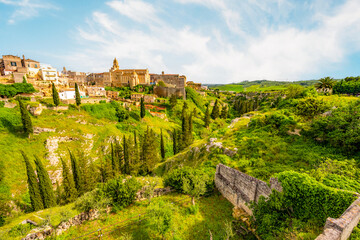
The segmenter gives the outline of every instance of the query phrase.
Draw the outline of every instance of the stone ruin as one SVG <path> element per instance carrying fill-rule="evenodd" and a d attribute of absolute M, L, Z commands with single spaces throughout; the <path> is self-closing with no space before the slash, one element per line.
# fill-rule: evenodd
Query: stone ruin
<path fill-rule="evenodd" d="M 240 208 L 250 215 L 252 215 L 252 211 L 248 205 L 252 201 L 257 202 L 260 196 L 268 197 L 271 193 L 273 188 L 281 193 L 282 191 L 281 183 L 275 178 L 270 178 L 270 186 L 265 182 L 262 181 L 236 170 L 219 163 L 216 168 L 215 180 L 215 184 L 217 188 L 225 198 L 229 200 L 235 207 Z M 349 238 L 353 230 L 358 224 L 360 220 L 360 197 L 351 204 L 339 218 L 335 219 L 329 217 L 326 222 L 323 233 L 318 236 L 315 240 L 345 240 Z"/>

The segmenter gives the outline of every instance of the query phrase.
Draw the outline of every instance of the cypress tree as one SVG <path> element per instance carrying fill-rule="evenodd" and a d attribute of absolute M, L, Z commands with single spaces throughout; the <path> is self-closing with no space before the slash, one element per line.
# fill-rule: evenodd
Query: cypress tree
<path fill-rule="evenodd" d="M 40 193 L 42 197 L 43 203 L 44 208 L 48 208 L 52 207 L 56 205 L 56 201 L 51 181 L 47 171 L 46 170 L 41 161 L 36 155 L 35 158 L 36 169 L 39 181 L 39 185 Z"/>
<path fill-rule="evenodd" d="M 215 119 L 219 117 L 220 111 L 218 103 L 218 100 L 216 99 L 211 115 L 211 118 L 215 120 Z"/>
<path fill-rule="evenodd" d="M 71 163 L 72 172 L 75 185 L 75 187 L 78 193 L 78 195 L 81 195 L 83 192 L 83 184 L 81 172 L 80 167 L 76 158 L 74 154 L 69 150 L 69 152 Z"/>
<path fill-rule="evenodd" d="M 123 137 L 123 149 L 124 161 L 124 165 L 123 172 L 126 174 L 130 174 L 130 159 L 129 148 L 129 144 L 127 142 L 125 134 Z"/>
<path fill-rule="evenodd" d="M 111 143 L 111 161 L 112 169 L 114 173 L 114 176 L 116 172 L 118 172 L 119 168 L 118 170 L 118 166 L 117 162 L 118 163 L 115 155 L 115 151 L 113 143 Z"/>
<path fill-rule="evenodd" d="M 62 166 L 62 170 L 63 182 L 62 187 L 63 185 L 63 191 L 64 195 L 63 197 L 66 204 L 75 200 L 77 196 L 77 192 L 75 186 L 74 180 L 70 173 L 69 167 L 67 165 L 63 159 L 61 157 Z"/>
<path fill-rule="evenodd" d="M 27 136 L 28 136 L 33 133 L 33 128 L 31 119 L 29 114 L 27 110 L 24 105 L 20 99 L 19 97 L 18 100 L 18 101 L 20 109 L 22 122 L 24 131 Z"/>
<path fill-rule="evenodd" d="M 226 104 L 225 107 L 224 105 L 221 111 L 221 118 L 226 119 L 228 114 L 228 108 Z"/>
<path fill-rule="evenodd" d="M 158 142 L 156 139 L 154 131 L 149 129 L 149 127 L 148 127 L 143 139 L 142 146 L 141 158 L 142 166 L 141 172 L 144 174 L 150 173 L 152 171 L 156 164 L 159 160 L 158 146 Z"/>
<path fill-rule="evenodd" d="M 137 144 L 137 140 L 136 131 L 134 131 L 134 143 L 135 147 Z"/>
<path fill-rule="evenodd" d="M 56 107 L 60 104 L 60 102 L 59 95 L 55 86 L 53 82 L 52 85 L 52 92 L 53 102 Z"/>
<path fill-rule="evenodd" d="M 160 148 L 161 152 L 161 157 L 163 161 L 165 158 L 165 149 L 164 144 L 163 133 L 161 129 L 161 137 L 160 146 L 161 150 Z"/>
<path fill-rule="evenodd" d="M 140 105 L 140 114 L 141 118 L 144 118 L 145 116 L 145 111 L 144 98 L 141 98 Z"/>
<path fill-rule="evenodd" d="M 24 74 L 22 83 L 27 83 L 26 74 L 25 76 Z"/>
<path fill-rule="evenodd" d="M 75 95 L 76 105 L 79 106 L 81 105 L 81 99 L 79 89 L 77 83 L 75 83 Z"/>
<path fill-rule="evenodd" d="M 173 151 L 174 155 L 178 153 L 177 138 L 177 131 L 174 129 L 172 136 L 173 138 Z"/>
<path fill-rule="evenodd" d="M 62 194 L 61 193 L 61 189 L 58 181 L 56 181 L 56 194 L 55 192 L 56 196 L 56 200 L 57 204 L 59 204 L 60 206 L 61 202 L 61 198 Z"/>
<path fill-rule="evenodd" d="M 36 211 L 40 210 L 44 208 L 39 188 L 39 186 L 36 175 L 33 168 L 30 163 L 29 160 L 23 151 L 21 151 L 21 153 L 24 159 L 26 167 L 27 175 L 28 190 L 29 190 L 30 199 L 33 210 Z"/>
<path fill-rule="evenodd" d="M 206 109 L 204 120 L 204 123 L 206 124 L 204 124 L 206 128 L 208 128 L 210 123 L 210 119 L 209 104 Z"/>

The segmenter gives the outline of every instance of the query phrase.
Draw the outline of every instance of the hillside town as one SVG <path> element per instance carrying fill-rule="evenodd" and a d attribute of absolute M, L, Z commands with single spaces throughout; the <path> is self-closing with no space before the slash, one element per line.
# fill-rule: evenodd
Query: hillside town
<path fill-rule="evenodd" d="M 108 72 L 94 73 L 88 73 L 68 70 L 63 66 L 62 72 L 48 64 L 43 64 L 38 61 L 28 58 L 11 55 L 3 55 L 0 61 L 0 84 L 9 84 L 26 82 L 31 83 L 38 92 L 29 95 L 43 97 L 50 97 L 52 83 L 56 86 L 59 92 L 59 96 L 63 103 L 70 104 L 75 103 L 75 84 L 78 85 L 83 103 L 97 103 L 103 100 L 109 101 L 114 100 L 126 102 L 137 105 L 143 97 L 145 103 L 152 103 L 174 95 L 178 98 L 186 99 L 185 87 L 190 87 L 197 91 L 203 95 L 202 90 L 207 90 L 207 86 L 202 86 L 201 83 L 196 83 L 187 80 L 186 76 L 178 74 L 166 74 L 164 71 L 160 74 L 149 73 L 149 69 L 121 69 L 116 58 Z M 116 89 L 117 88 L 127 87 L 133 89 L 138 86 L 136 93 L 132 93 L 128 98 L 121 97 Z M 145 94 L 144 87 L 150 87 L 151 91 Z"/>

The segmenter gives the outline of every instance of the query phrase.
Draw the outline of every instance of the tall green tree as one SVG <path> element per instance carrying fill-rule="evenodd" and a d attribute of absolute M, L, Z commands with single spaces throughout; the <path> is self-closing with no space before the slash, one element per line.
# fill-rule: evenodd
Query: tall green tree
<path fill-rule="evenodd" d="M 59 95 L 57 90 L 53 82 L 52 84 L 52 92 L 53 102 L 55 106 L 59 106 L 60 102 Z"/>
<path fill-rule="evenodd" d="M 62 202 L 62 193 L 60 185 L 58 181 L 56 181 L 56 191 L 55 193 L 56 197 L 56 201 L 58 205 L 59 203 L 59 206 Z"/>
<path fill-rule="evenodd" d="M 187 177 L 183 177 L 183 185 L 182 189 L 184 193 L 190 195 L 192 200 L 192 204 L 195 205 L 195 198 L 197 198 L 201 195 L 203 195 L 206 191 L 206 185 L 207 177 L 208 176 L 204 175 L 195 174 L 195 172 L 191 172 Z"/>
<path fill-rule="evenodd" d="M 206 109 L 204 120 L 204 124 L 205 122 L 204 126 L 207 128 L 209 127 L 210 123 L 210 117 L 209 104 Z"/>
<path fill-rule="evenodd" d="M 43 200 L 42 200 L 38 182 L 37 177 L 31 164 L 28 158 L 25 153 L 22 150 L 21 153 L 24 159 L 26 167 L 27 175 L 28 190 L 29 190 L 30 199 L 33 210 L 36 211 L 40 210 L 44 208 L 43 204 Z"/>
<path fill-rule="evenodd" d="M 22 83 L 27 83 L 27 79 L 25 74 L 23 77 L 23 79 Z"/>
<path fill-rule="evenodd" d="M 142 146 L 141 159 L 142 167 L 141 172 L 144 174 L 151 173 L 155 166 L 159 161 L 158 144 L 154 131 L 148 127 L 146 132 L 143 138 Z"/>
<path fill-rule="evenodd" d="M 146 112 L 144 102 L 144 98 L 141 98 L 140 105 L 140 117 L 143 118 L 145 117 L 145 110 Z"/>
<path fill-rule="evenodd" d="M 219 117 L 220 112 L 218 100 L 216 99 L 211 115 L 211 118 L 215 120 L 216 119 Z"/>
<path fill-rule="evenodd" d="M 174 155 L 178 153 L 178 140 L 177 131 L 175 128 L 172 135 L 173 143 L 173 153 Z"/>
<path fill-rule="evenodd" d="M 74 181 L 73 177 L 71 175 L 69 168 L 66 163 L 63 159 L 61 159 L 62 167 L 63 184 L 62 182 L 63 190 L 63 198 L 65 203 L 69 203 L 74 201 L 75 200 L 77 196 L 77 192 Z"/>
<path fill-rule="evenodd" d="M 163 133 L 161 129 L 161 138 L 160 145 L 161 157 L 163 161 L 165 158 L 165 148 L 164 144 Z"/>
<path fill-rule="evenodd" d="M 37 175 L 38 176 L 40 193 L 42 197 L 43 203 L 44 208 L 48 208 L 52 207 L 56 205 L 56 200 L 53 189 L 51 181 L 48 173 L 42 163 L 40 159 L 36 156 L 35 155 L 35 160 Z"/>
<path fill-rule="evenodd" d="M 172 94 L 169 100 L 169 102 L 172 110 L 177 104 L 177 98 L 175 94 L 173 94 L 173 96 Z"/>
<path fill-rule="evenodd" d="M 226 119 L 228 114 L 228 109 L 227 105 L 224 105 L 222 108 L 220 117 L 223 119 Z"/>
<path fill-rule="evenodd" d="M 130 174 L 130 154 L 129 150 L 130 146 L 128 145 L 130 145 L 128 139 L 127 141 L 125 134 L 123 137 L 123 149 L 124 153 L 123 151 L 124 157 L 124 164 L 123 173 L 128 174 Z"/>
<path fill-rule="evenodd" d="M 77 191 L 78 195 L 80 195 L 85 192 L 83 192 L 83 181 L 79 164 L 78 165 L 78 161 L 73 153 L 69 150 L 70 159 L 71 163 L 72 172 L 75 185 L 75 187 Z"/>
<path fill-rule="evenodd" d="M 27 136 L 31 136 L 29 135 L 33 133 L 33 128 L 31 119 L 29 113 L 26 108 L 22 101 L 18 97 L 18 101 L 20 109 L 22 122 L 24 131 Z"/>
<path fill-rule="evenodd" d="M 79 84 L 75 83 L 75 95 L 76 105 L 79 106 L 81 105 L 81 99 L 78 85 Z"/>

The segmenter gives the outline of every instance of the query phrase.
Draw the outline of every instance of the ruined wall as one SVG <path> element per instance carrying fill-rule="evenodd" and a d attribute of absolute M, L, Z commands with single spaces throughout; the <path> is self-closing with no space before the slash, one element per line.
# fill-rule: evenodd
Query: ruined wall
<path fill-rule="evenodd" d="M 281 185 L 276 179 L 272 178 L 270 180 L 270 187 L 267 183 L 250 176 L 234 169 L 228 167 L 222 164 L 218 164 L 216 169 L 215 180 L 215 184 L 217 188 L 222 194 L 226 198 L 236 207 L 239 207 L 245 210 L 248 214 L 252 214 L 251 210 L 247 204 L 253 201 L 257 202 L 260 196 L 268 197 L 271 193 L 273 188 L 278 191 L 282 191 Z"/>
<path fill-rule="evenodd" d="M 329 217 L 326 222 L 323 233 L 318 236 L 315 240 L 344 240 L 349 238 L 355 226 L 359 223 L 360 219 L 360 197 L 350 205 L 350 206 L 339 218 L 335 219 Z"/>
<path fill-rule="evenodd" d="M 154 88 L 153 90 L 155 95 L 159 96 L 160 97 L 170 97 L 173 95 L 174 95 L 178 97 L 183 97 L 181 98 L 186 99 L 186 93 L 185 88 L 164 87 L 160 86 L 154 86 Z"/>

